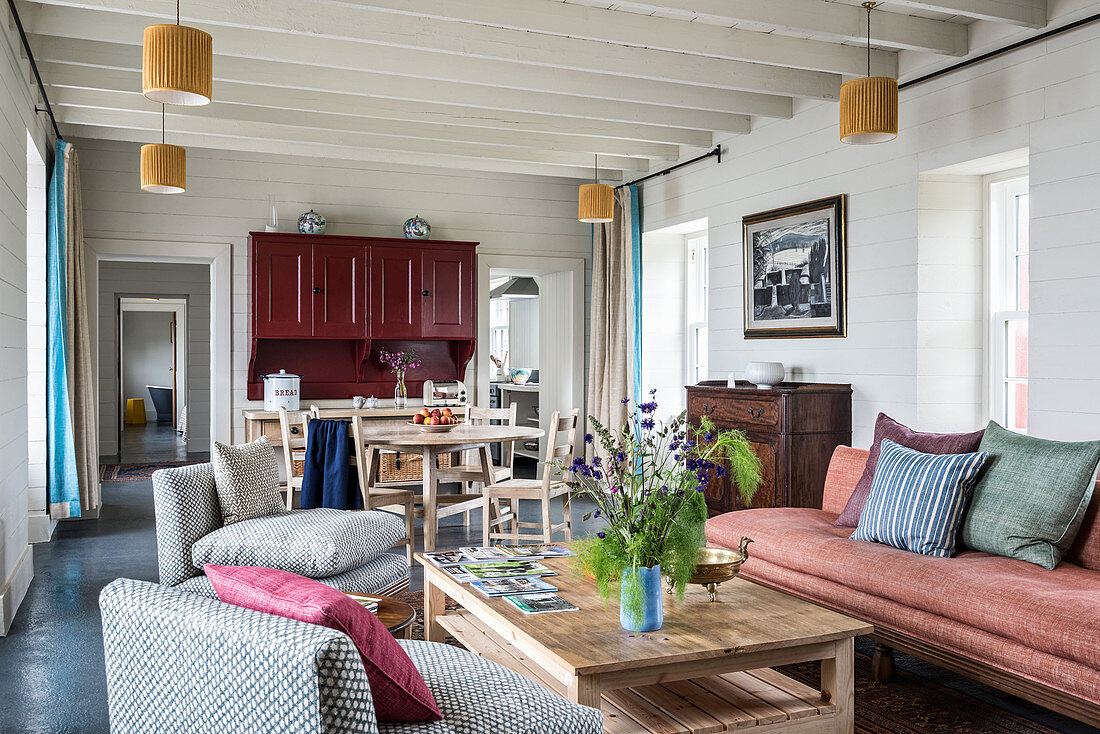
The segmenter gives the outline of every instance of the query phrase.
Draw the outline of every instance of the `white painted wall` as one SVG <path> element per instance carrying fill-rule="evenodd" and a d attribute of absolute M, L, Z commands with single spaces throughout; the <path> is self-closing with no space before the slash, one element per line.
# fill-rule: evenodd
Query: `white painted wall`
<path fill-rule="evenodd" d="M 118 386 L 119 363 L 118 336 L 118 297 L 133 296 L 187 297 L 187 405 L 189 417 L 188 452 L 209 452 L 210 438 L 210 391 L 211 369 L 210 332 L 210 267 L 202 265 L 169 263 L 102 261 L 99 265 L 98 294 L 99 313 L 98 326 L 98 365 L 100 450 L 105 456 L 117 453 L 119 401 Z M 130 395 L 145 398 L 147 414 L 152 410 L 150 397 L 143 387 L 140 395 Z M 85 207 L 91 193 L 85 176 Z"/>
<path fill-rule="evenodd" d="M 1034 435 L 1062 439 L 1100 439 L 1100 379 L 1090 367 L 1100 359 L 1100 221 L 1100 125 L 1100 27 L 1093 24 L 901 92 L 901 135 L 894 143 L 856 148 L 838 143 L 836 103 L 802 102 L 794 119 L 759 122 L 750 136 L 724 141 L 725 163 L 696 165 L 644 185 L 645 229 L 654 229 L 703 216 L 710 217 L 711 289 L 711 374 L 742 373 L 747 361 L 778 360 L 792 368 L 795 379 L 850 382 L 854 385 L 854 444 L 868 446 L 876 413 L 881 410 L 922 430 L 942 428 L 942 417 L 918 412 L 919 395 L 949 386 L 946 376 L 927 375 L 918 388 L 920 289 L 919 174 L 960 162 L 1022 148 L 1030 148 L 1032 241 L 1030 429 Z M 848 338 L 837 339 L 743 340 L 741 216 L 840 193 L 848 193 Z M 1058 8 L 1070 5 L 1080 14 L 1098 3 L 1052 3 L 1052 27 L 1066 21 Z"/>
<path fill-rule="evenodd" d="M 517 368 L 539 369 L 540 298 L 531 299 L 513 299 L 509 306 L 509 366 Z"/>
<path fill-rule="evenodd" d="M 172 326 L 172 314 L 167 312 L 126 311 L 122 313 L 122 376 L 123 392 L 122 399 L 143 398 L 147 422 L 157 421 L 157 413 L 147 389 L 148 385 L 171 388 L 173 353 L 173 345 L 170 338 Z"/>
<path fill-rule="evenodd" d="M 479 254 L 581 257 L 590 262 L 591 228 L 576 221 L 576 180 L 386 165 L 350 161 L 188 149 L 188 192 L 177 196 L 156 196 L 140 192 L 137 183 L 139 145 L 81 139 L 80 145 L 84 195 L 86 238 L 179 242 L 183 253 L 189 243 L 232 243 L 233 311 L 232 359 L 233 423 L 235 440 L 243 439 L 242 409 L 263 405 L 245 398 L 249 344 L 250 276 L 247 235 L 250 230 L 262 230 L 268 217 L 268 195 L 276 196 L 282 230 L 293 231 L 299 213 L 313 208 L 327 216 L 329 233 L 398 237 L 404 220 L 417 213 L 431 221 L 433 238 L 480 241 Z M 477 384 L 473 371 L 467 375 L 467 385 Z"/>
<path fill-rule="evenodd" d="M 28 183 L 39 185 L 41 181 L 28 182 L 28 129 L 42 159 L 46 160 L 52 144 L 34 110 L 34 101 L 29 87 L 30 71 L 19 50 L 18 39 L 9 21 L 6 4 L 0 11 L 0 634 L 6 633 L 33 577 L 31 548 L 28 542 L 28 455 L 27 254 L 27 221 Z"/>
<path fill-rule="evenodd" d="M 49 518 L 47 509 L 46 466 L 46 237 L 46 223 L 47 175 L 45 163 L 34 145 L 28 144 L 27 231 L 26 263 L 27 301 L 28 441 L 29 458 L 28 471 L 28 536 L 31 543 L 48 541 L 58 521 Z"/>

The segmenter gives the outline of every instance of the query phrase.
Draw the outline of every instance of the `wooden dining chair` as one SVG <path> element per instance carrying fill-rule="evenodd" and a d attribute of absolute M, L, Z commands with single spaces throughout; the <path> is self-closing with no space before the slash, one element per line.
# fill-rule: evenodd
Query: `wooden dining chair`
<path fill-rule="evenodd" d="M 282 450 L 287 478 L 286 489 L 287 493 L 286 504 L 288 510 L 292 510 L 294 506 L 294 491 L 301 491 L 303 479 L 303 468 L 307 443 L 308 425 L 310 414 L 304 411 L 299 413 L 299 420 L 292 421 L 286 407 L 279 406 L 279 420 L 281 435 Z"/>
<path fill-rule="evenodd" d="M 487 546 L 494 542 L 502 540 L 518 543 L 525 541 L 538 540 L 544 543 L 552 542 L 552 534 L 563 530 L 566 541 L 572 540 L 570 494 L 568 485 L 562 480 L 554 480 L 556 462 L 564 460 L 567 465 L 574 454 L 580 410 L 574 408 L 571 413 L 563 418 L 556 410 L 550 418 L 547 432 L 542 475 L 541 479 L 510 479 L 495 483 L 483 489 L 482 513 L 483 517 L 483 545 Z M 541 504 L 541 522 L 519 522 L 519 504 L 521 500 L 536 500 Z M 563 496 L 563 522 L 555 525 L 551 523 L 550 500 Z M 523 533 L 523 529 L 539 531 Z"/>
<path fill-rule="evenodd" d="M 414 494 L 413 490 L 394 487 L 370 487 L 368 481 L 372 467 L 368 465 L 368 454 L 363 439 L 362 417 L 350 411 L 335 409 L 322 409 L 312 404 L 310 410 L 301 412 L 302 438 L 293 437 L 293 449 L 287 441 L 290 431 L 290 420 L 285 408 L 280 408 L 280 424 L 283 429 L 284 455 L 287 465 L 288 509 L 292 509 L 293 492 L 296 488 L 300 493 L 304 476 L 304 464 L 310 420 L 320 419 L 349 420 L 349 438 L 353 448 L 348 458 L 349 466 L 354 466 L 365 510 L 389 509 L 405 516 L 406 536 L 398 545 L 405 545 L 407 560 L 411 568 L 414 539 Z M 295 460 L 303 463 L 295 465 Z"/>
<path fill-rule="evenodd" d="M 474 494 L 484 485 L 484 475 L 477 451 L 467 451 L 462 454 L 462 463 L 447 470 L 448 479 L 462 482 L 463 494 Z M 467 409 L 467 423 L 474 425 L 489 425 L 495 420 L 512 427 L 516 425 L 518 407 L 513 401 L 508 408 L 489 408 L 472 406 Z M 501 463 L 492 465 L 490 470 L 494 484 L 514 478 L 514 442 L 502 442 Z M 471 511 L 463 513 L 464 526 L 469 527 Z"/>

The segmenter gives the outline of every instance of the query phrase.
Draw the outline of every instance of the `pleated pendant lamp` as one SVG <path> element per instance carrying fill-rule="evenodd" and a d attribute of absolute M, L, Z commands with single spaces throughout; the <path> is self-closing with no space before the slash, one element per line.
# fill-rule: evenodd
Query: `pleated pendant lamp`
<path fill-rule="evenodd" d="M 143 94 L 151 100 L 164 104 L 192 106 L 209 104 L 212 98 L 212 37 L 204 31 L 180 24 L 179 4 L 177 0 L 177 20 L 175 25 L 167 24 L 150 26 L 144 29 L 143 44 Z"/>
<path fill-rule="evenodd" d="M 887 142 L 896 138 L 898 133 L 898 111 L 899 101 L 897 80 L 889 77 L 871 77 L 871 58 L 870 33 L 871 11 L 880 3 L 864 2 L 862 6 L 867 10 L 867 77 L 850 80 L 842 85 L 840 96 L 840 138 L 843 143 L 861 145 Z"/>
<path fill-rule="evenodd" d="M 578 209 L 578 218 L 580 222 L 589 223 L 607 223 L 613 221 L 614 198 L 614 191 L 612 186 L 598 183 L 598 154 L 594 162 L 594 182 L 590 184 L 584 184 L 579 187 Z"/>
<path fill-rule="evenodd" d="M 183 147 L 164 143 L 164 109 L 162 104 L 162 143 L 146 144 L 141 147 L 140 166 L 140 178 L 142 190 L 152 193 L 165 194 L 183 193 L 186 189 L 186 151 Z"/>

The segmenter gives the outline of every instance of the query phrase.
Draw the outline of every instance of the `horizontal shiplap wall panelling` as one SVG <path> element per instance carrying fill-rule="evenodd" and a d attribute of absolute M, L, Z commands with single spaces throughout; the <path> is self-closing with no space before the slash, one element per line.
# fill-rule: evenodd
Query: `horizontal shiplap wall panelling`
<path fill-rule="evenodd" d="M 0 634 L 5 633 L 29 586 L 33 572 L 28 535 L 28 378 L 27 345 L 27 262 L 28 130 L 43 159 L 52 145 L 39 118 L 34 112 L 35 102 L 28 83 L 29 69 L 18 48 L 18 39 L 9 23 L 7 6 L 0 8 L 0 397 L 0 573 Z"/>
<path fill-rule="evenodd" d="M 967 271 L 963 292 L 922 299 L 921 287 L 942 291 L 942 271 L 960 253 L 940 252 L 936 262 L 921 262 L 921 234 L 959 233 L 973 248 L 972 214 L 920 216 L 917 181 L 921 172 L 1029 146 L 1032 201 L 1031 380 L 1031 433 L 1056 438 L 1100 439 L 1100 383 L 1084 361 L 1062 358 L 1068 346 L 1082 359 L 1100 352 L 1100 302 L 1093 296 L 1100 288 L 1100 216 L 1094 193 L 1100 189 L 1100 155 L 1091 155 L 1100 145 L 1100 32 L 1094 24 L 901 92 L 901 137 L 887 145 L 847 147 L 837 141 L 835 103 L 800 103 L 794 119 L 760 122 L 751 136 L 722 141 L 727 153 L 722 164 L 705 163 L 644 184 L 644 227 L 647 231 L 706 216 L 710 222 L 712 300 L 710 308 L 712 374 L 742 373 L 747 361 L 782 360 L 797 380 L 852 382 L 854 389 L 854 443 L 869 445 L 876 413 L 882 410 L 925 431 L 943 427 L 942 413 L 918 411 L 918 402 L 929 382 L 919 383 L 920 313 L 931 315 L 955 301 L 972 310 L 974 270 Z M 752 213 L 837 194 L 848 193 L 848 337 L 844 339 L 744 340 L 743 335 L 741 217 Z M 974 377 L 975 356 L 969 344 L 957 354 L 960 381 L 946 384 L 959 402 L 961 391 L 981 389 Z M 961 402 L 970 417 L 980 393 Z"/>
<path fill-rule="evenodd" d="M 178 402 L 179 410 L 186 404 L 188 415 L 188 450 L 194 452 L 208 452 L 210 439 L 210 316 L 210 270 L 209 266 L 142 262 L 105 261 L 99 264 L 99 357 L 98 370 L 100 449 L 106 456 L 118 452 L 118 419 L 121 406 L 118 381 L 119 367 L 117 298 L 121 296 L 187 297 L 187 390 Z M 151 397 L 147 394 L 127 397 L 143 397 L 149 410 Z"/>
<path fill-rule="evenodd" d="M 269 196 L 276 197 L 281 231 L 295 231 L 298 214 L 313 208 L 327 217 L 329 234 L 400 237 L 404 220 L 418 213 L 432 223 L 432 238 L 480 241 L 479 253 L 584 257 L 590 264 L 591 228 L 576 221 L 576 181 L 519 175 L 396 166 L 290 156 L 277 157 L 196 149 L 188 150 L 188 192 L 177 196 L 154 196 L 140 192 L 137 183 L 139 146 L 115 142 L 80 140 L 85 193 L 87 237 L 179 241 L 184 248 L 189 240 L 232 244 L 233 301 L 233 402 L 235 439 L 243 439 L 242 409 L 261 405 L 245 399 L 249 349 L 250 267 L 246 233 L 263 229 L 269 214 Z"/>

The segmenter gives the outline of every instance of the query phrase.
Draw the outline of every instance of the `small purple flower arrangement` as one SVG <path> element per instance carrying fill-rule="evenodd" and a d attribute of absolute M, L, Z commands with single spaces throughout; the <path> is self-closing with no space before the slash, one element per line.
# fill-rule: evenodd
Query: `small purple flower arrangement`
<path fill-rule="evenodd" d="M 382 349 L 379 353 L 379 359 L 381 363 L 389 367 L 391 371 L 403 377 L 407 370 L 417 368 L 421 366 L 422 362 L 415 351 L 404 351 L 392 352 Z"/>
<path fill-rule="evenodd" d="M 651 390 L 645 402 L 635 404 L 632 417 L 615 433 L 590 416 L 593 433 L 585 434 L 584 442 L 593 449 L 591 461 L 579 457 L 559 466 L 575 495 L 591 497 L 597 507 L 583 518 L 602 518 L 607 525 L 592 537 L 577 543 L 579 569 L 596 579 L 602 597 L 611 598 L 610 585 L 621 578 L 621 599 L 624 608 L 640 614 L 644 602 L 637 582 L 638 570 L 659 567 L 681 597 L 695 567 L 698 548 L 703 544 L 707 511 L 703 493 L 708 482 L 729 475 L 747 504 L 761 482 L 761 463 L 742 431 L 719 429 L 705 416 L 698 426 L 688 423 L 685 412 L 666 422 L 657 419 L 656 390 Z M 622 403 L 628 407 L 632 401 L 626 397 Z"/>

